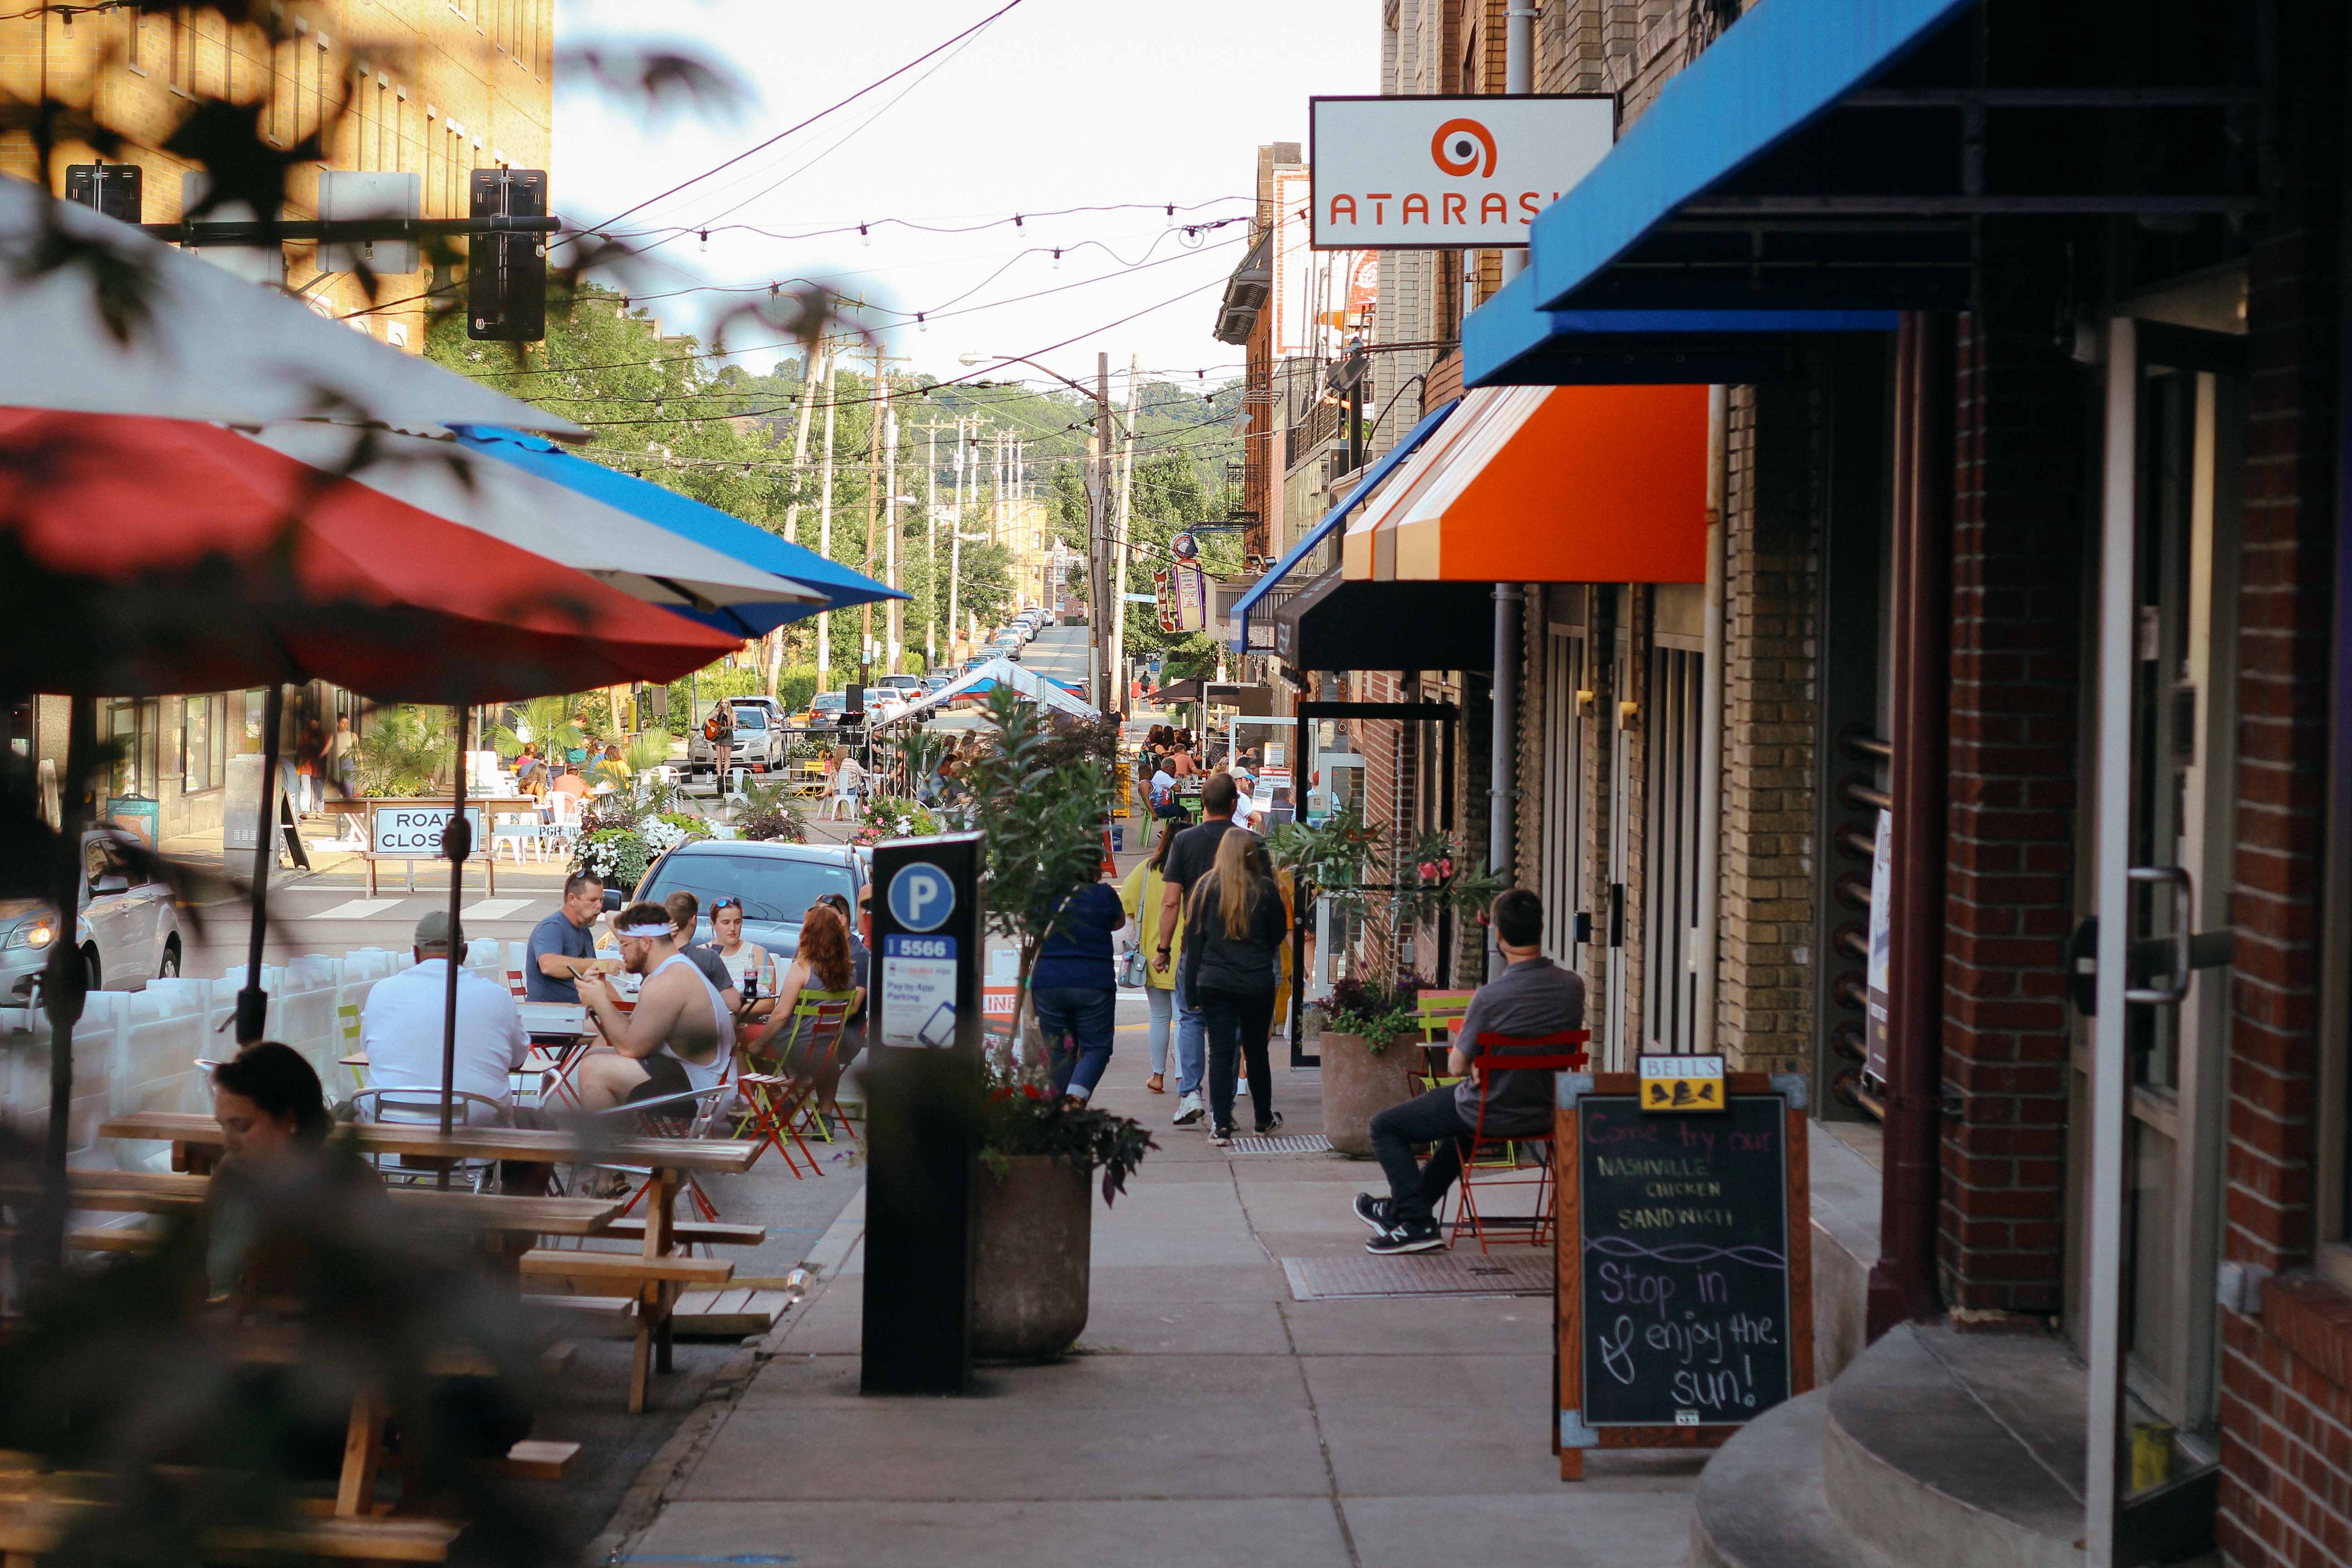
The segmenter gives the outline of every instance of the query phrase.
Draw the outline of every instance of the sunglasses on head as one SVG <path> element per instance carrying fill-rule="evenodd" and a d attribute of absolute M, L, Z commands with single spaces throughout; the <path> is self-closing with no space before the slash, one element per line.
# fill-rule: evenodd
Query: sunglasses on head
<path fill-rule="evenodd" d="M 709 911 L 712 916 L 730 909 L 740 910 L 744 908 L 742 902 L 739 898 L 724 897 L 713 901 L 709 907 Z"/>

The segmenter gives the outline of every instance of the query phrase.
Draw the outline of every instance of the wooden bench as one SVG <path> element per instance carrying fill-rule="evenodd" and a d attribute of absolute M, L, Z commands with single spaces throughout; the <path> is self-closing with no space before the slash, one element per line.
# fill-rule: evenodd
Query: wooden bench
<path fill-rule="evenodd" d="M 618 1287 L 612 1290 L 587 1289 L 575 1292 L 585 1295 L 632 1294 L 645 1283 L 715 1285 L 731 1279 L 735 1265 L 729 1260 L 673 1255 L 650 1258 L 639 1254 L 596 1250 L 541 1248 L 524 1253 L 519 1260 L 519 1270 L 525 1278 L 560 1278 L 580 1285 Z"/>
<path fill-rule="evenodd" d="M 515 1443 L 502 1459 L 491 1461 L 488 1467 L 491 1473 L 509 1479 L 554 1480 L 563 1479 L 573 1468 L 583 1445 L 576 1441 L 525 1440 Z"/>
<path fill-rule="evenodd" d="M 675 1222 L 669 1229 L 674 1242 L 682 1245 L 698 1243 L 717 1246 L 756 1246 L 764 1242 L 768 1235 L 763 1226 L 721 1222 Z M 599 1234 L 614 1238 L 642 1241 L 648 1223 L 640 1217 L 616 1220 Z"/>
<path fill-rule="evenodd" d="M 439 1563 L 447 1561 L 450 1545 L 466 1527 L 455 1521 L 410 1517 L 320 1516 L 296 1520 L 278 1526 L 221 1529 L 207 1532 L 201 1545 L 207 1551 L 227 1553 L 296 1554 L 333 1560 L 398 1563 Z M 38 1559 L 58 1550 L 81 1510 L 101 1505 L 71 1500 L 44 1498 L 17 1506 L 0 1506 L 0 1558 L 7 1568 L 34 1568 Z"/>

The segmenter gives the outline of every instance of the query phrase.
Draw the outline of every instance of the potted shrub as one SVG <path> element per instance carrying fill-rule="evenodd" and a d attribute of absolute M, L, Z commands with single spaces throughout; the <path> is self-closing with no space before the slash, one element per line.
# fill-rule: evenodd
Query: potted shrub
<path fill-rule="evenodd" d="M 982 826 L 982 885 L 992 929 L 1018 944 L 1016 1028 L 991 1047 L 973 1211 L 974 1353 L 993 1359 L 1042 1360 L 1066 1352 L 1085 1327 L 1090 1279 L 1091 1173 L 1100 1168 L 1106 1203 L 1120 1189 L 1152 1142 L 1137 1121 L 1054 1096 L 1029 998 L 1029 976 L 1067 894 L 1099 877 L 1102 824 L 1110 807 L 1111 771 L 1095 753 L 1091 735 L 1065 734 L 1046 714 L 1002 688 L 989 695 L 986 711 L 997 733 L 970 773 L 974 821 Z"/>
<path fill-rule="evenodd" d="M 1380 1111 L 1410 1097 L 1413 1088 L 1409 1075 L 1422 1065 L 1417 1045 L 1423 1034 L 1415 1003 L 1420 978 L 1408 974 L 1393 989 L 1372 980 L 1352 977 L 1336 982 L 1324 1006 L 1318 1048 L 1325 1135 L 1335 1152 L 1360 1159 L 1372 1154 L 1369 1122 Z"/>
<path fill-rule="evenodd" d="M 1138 1121 L 1055 1096 L 1034 1068 L 1019 1068 L 1004 1052 L 993 1055 L 991 1088 L 983 1107 L 980 1160 L 973 1184 L 973 1354 L 992 1360 L 1041 1361 L 1060 1356 L 1075 1343 L 1087 1324 L 1090 1290 L 1091 1173 L 1100 1169 L 1100 1191 L 1108 1205 L 1153 1142 Z"/>

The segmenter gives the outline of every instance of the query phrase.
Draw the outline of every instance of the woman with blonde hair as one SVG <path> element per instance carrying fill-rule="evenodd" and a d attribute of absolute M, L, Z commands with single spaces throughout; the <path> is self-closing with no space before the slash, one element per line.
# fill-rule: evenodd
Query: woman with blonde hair
<path fill-rule="evenodd" d="M 1237 827 L 1220 837 L 1213 868 L 1194 887 L 1183 926 L 1182 993 L 1202 1014 L 1210 1049 L 1211 1143 L 1223 1145 L 1232 1140 L 1237 1059 L 1245 1060 L 1256 1132 L 1262 1137 L 1280 1126 L 1283 1119 L 1271 1105 L 1272 1082 L 1267 1047 L 1279 979 L 1281 948 L 1287 931 L 1284 903 L 1260 838 Z"/>

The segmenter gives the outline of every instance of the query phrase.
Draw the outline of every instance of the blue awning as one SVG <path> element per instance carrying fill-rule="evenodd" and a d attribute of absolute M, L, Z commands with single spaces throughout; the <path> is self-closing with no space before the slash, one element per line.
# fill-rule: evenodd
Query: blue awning
<path fill-rule="evenodd" d="M 1460 399 L 1454 399 L 1429 412 L 1401 441 L 1370 465 L 1361 480 L 1234 604 L 1232 613 L 1239 630 L 1234 647 L 1245 653 L 1248 649 L 1248 614 L 1309 554 L 1342 526 L 1349 513 L 1425 440 L 1458 405 Z"/>
<path fill-rule="evenodd" d="M 1740 226 L 1739 198 L 1800 190 L 1821 197 L 1834 192 L 1913 188 L 1945 173 L 1907 167 L 1916 139 L 1896 133 L 1881 137 L 1877 147 L 1841 145 L 1842 157 L 1816 156 L 1794 179 L 1742 180 L 1856 89 L 1875 79 L 1978 0 L 1770 0 L 1741 17 L 1666 84 L 1606 157 L 1532 225 L 1532 265 L 1538 301 L 1551 310 L 1825 303 L 1812 286 L 1835 286 L 1843 302 L 1869 303 L 1859 279 L 1824 277 L 1802 254 L 1754 256 L 1753 230 Z M 1720 194 L 1732 200 L 1674 255 L 1654 254 L 1658 230 L 1703 197 Z M 1702 289 L 1689 268 L 1674 261 L 1719 258 Z M 1929 245 L 1916 255 L 1888 258 L 1930 264 L 1937 248 Z M 1729 265 L 1744 256 L 1760 264 L 1742 273 Z M 1957 257 L 1965 283 L 1965 247 Z"/>
<path fill-rule="evenodd" d="M 1468 387 L 1514 385 L 1752 384 L 1779 380 L 1790 374 L 1797 336 L 1815 332 L 1893 331 L 1899 318 L 1895 311 L 1781 310 L 1539 310 L 1535 306 L 1535 277 L 1524 271 L 1464 320 L 1462 332 L 1464 383 Z"/>
<path fill-rule="evenodd" d="M 2202 30 L 2163 49 L 2016 46 L 2044 24 L 2029 0 L 1769 0 L 1749 9 L 1670 81 L 1590 174 L 1532 223 L 1534 304 L 1556 310 L 1958 310 L 1969 307 L 1979 223 L 2136 216 L 2170 236 L 2201 226 L 2210 241 L 2262 207 L 2259 161 L 2246 153 L 2244 124 L 2260 110 L 2258 7 L 2209 7 Z M 2071 0 L 2061 39 L 2164 25 L 2121 0 Z"/>
<path fill-rule="evenodd" d="M 452 427 L 462 444 L 768 573 L 791 579 L 824 595 L 825 602 L 780 614 L 775 624 L 816 613 L 909 595 L 692 498 L 573 455 L 547 439 L 502 427 L 464 425 Z M 729 631 L 737 629 L 738 615 L 723 610 L 713 615 L 682 609 L 678 612 Z"/>

